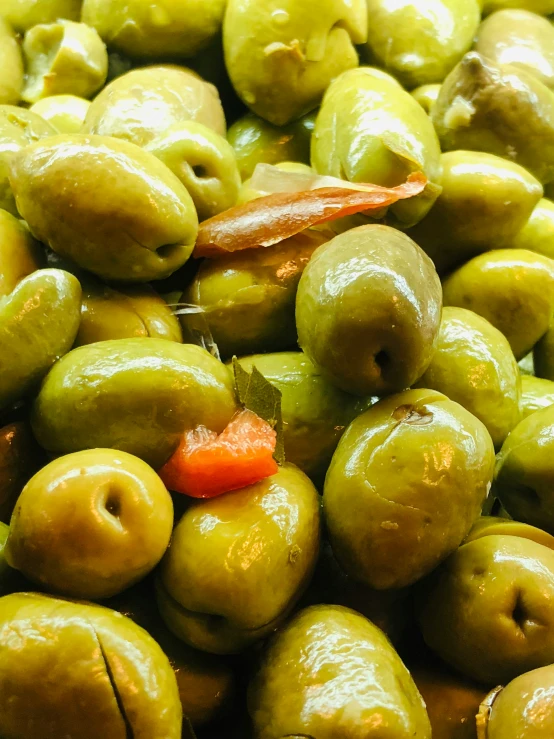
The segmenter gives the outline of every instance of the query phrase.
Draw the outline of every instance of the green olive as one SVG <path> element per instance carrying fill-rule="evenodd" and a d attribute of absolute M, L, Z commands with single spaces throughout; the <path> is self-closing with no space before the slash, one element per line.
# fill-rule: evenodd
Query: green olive
<path fill-rule="evenodd" d="M 7 22 L 0 15 L 0 69 L 3 71 L 0 79 L 0 105 L 8 104 L 15 105 L 19 103 L 24 80 L 24 68 L 22 54 L 18 41 L 14 32 Z"/>
<path fill-rule="evenodd" d="M 108 58 L 105 46 L 95 30 L 84 24 L 65 20 L 60 20 L 53 24 L 35 26 L 25 34 L 23 49 L 27 70 L 26 83 L 22 93 L 22 99 L 29 103 L 34 103 L 41 99 L 52 95 L 67 94 L 88 98 L 98 91 L 105 83 L 108 69 Z"/>

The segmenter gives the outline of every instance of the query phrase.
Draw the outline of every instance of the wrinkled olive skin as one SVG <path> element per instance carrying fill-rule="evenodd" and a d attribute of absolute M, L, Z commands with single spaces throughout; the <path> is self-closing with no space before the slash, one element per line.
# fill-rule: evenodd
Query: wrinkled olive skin
<path fill-rule="evenodd" d="M 31 580 L 53 592 L 70 597 L 95 600 L 113 596 L 142 579 L 158 564 L 167 549 L 173 526 L 173 506 L 171 497 L 158 475 L 143 461 L 123 452 L 105 449 L 92 449 L 60 457 L 44 467 L 30 479 L 18 499 L 10 524 L 10 531 L 5 554 L 8 563 Z"/>
<path fill-rule="evenodd" d="M 550 324 L 554 307 L 554 262 L 547 257 L 525 250 L 501 249 L 475 257 L 450 275 L 443 283 L 444 305 L 466 308 L 482 316 L 505 335 L 517 360 L 523 358 L 546 332 Z"/>
<path fill-rule="evenodd" d="M 140 282 L 167 277 L 186 262 L 192 251 L 197 234 L 198 220 L 192 200 L 186 189 L 174 174 L 153 155 L 128 142 L 105 136 L 87 136 L 75 134 L 56 136 L 30 146 L 14 155 L 10 163 L 10 181 L 20 214 L 27 222 L 34 236 L 57 253 L 73 261 L 81 267 L 105 279 Z"/>
<path fill-rule="evenodd" d="M 492 707 L 487 726 L 487 739 L 519 739 L 523 737 L 527 739 L 550 739 L 554 734 L 554 705 L 552 701 L 552 695 L 554 691 L 554 666 L 549 665 L 523 674 L 517 677 L 505 687 L 495 698 Z"/>
<path fill-rule="evenodd" d="M 540 183 L 521 166 L 488 153 L 468 151 L 452 151 L 441 156 L 443 170 L 442 191 L 431 211 L 409 234 L 426 252 L 433 260 L 439 274 L 443 274 L 480 253 L 493 249 L 512 246 L 518 234 L 526 225 L 543 195 L 543 189 Z"/>
<path fill-rule="evenodd" d="M 496 448 L 500 447 L 508 434 L 520 421 L 521 379 L 518 366 L 506 337 L 487 321 L 473 312 L 460 308 L 445 307 L 443 311 L 440 331 L 436 351 L 429 367 L 418 383 L 419 387 L 432 389 L 442 393 L 468 410 L 484 424 L 489 432 Z"/>
<path fill-rule="evenodd" d="M 191 196 L 201 221 L 212 217 L 234 206 L 238 198 L 241 182 L 235 155 L 231 145 L 221 136 L 202 124 L 192 121 L 176 124 L 147 144 L 145 148 L 163 162 L 176 175 L 186 188 Z"/>
<path fill-rule="evenodd" d="M 521 378 L 522 391 L 521 400 L 521 406 L 522 418 L 525 418 L 536 411 L 554 404 L 554 381 L 528 375 L 526 375 Z"/>
<path fill-rule="evenodd" d="M 47 269 L 35 272 L 21 281 L 9 296 L 0 301 L 0 410 L 21 399 L 34 390 L 56 360 L 70 350 L 79 327 L 81 290 L 78 280 L 67 272 Z"/>
<path fill-rule="evenodd" d="M 215 260 L 204 260 L 193 282 L 183 296 L 184 302 L 200 306 L 203 310 L 207 325 L 218 348 L 222 358 L 290 349 L 296 345 L 295 303 L 297 288 L 302 273 L 317 247 L 327 241 L 327 237 L 317 231 L 307 231 L 268 249 L 254 249 L 223 256 Z M 187 320 L 186 314 L 181 319 L 185 327 Z"/>
<path fill-rule="evenodd" d="M 162 561 L 158 583 L 158 603 L 162 617 L 175 634 L 193 647 L 217 654 L 235 653 L 272 631 L 288 613 L 309 582 L 319 554 L 320 520 L 320 502 L 316 489 L 305 475 L 293 465 L 286 464 L 274 475 L 250 486 L 206 501 L 194 503 L 187 509 L 174 531 L 170 548 Z"/>
<path fill-rule="evenodd" d="M 491 536 L 483 537 L 459 548 L 430 579 L 419 617 L 420 627 L 426 643 L 443 660 L 468 677 L 485 685 L 500 685 L 527 671 L 551 663 L 554 658 L 554 616 L 551 605 L 554 594 L 554 551 L 536 542 L 515 536 Z"/>
<path fill-rule="evenodd" d="M 39 115 L 50 123 L 60 133 L 71 134 L 80 132 L 90 105 L 89 101 L 74 95 L 54 95 L 47 98 L 43 98 L 30 107 L 30 111 Z"/>
<path fill-rule="evenodd" d="M 322 483 L 333 453 L 346 426 L 371 403 L 371 399 L 359 399 L 340 390 L 327 381 L 302 352 L 284 352 L 280 353 L 254 355 L 241 358 L 239 363 L 250 372 L 254 366 L 282 393 L 281 403 L 283 420 L 284 442 L 288 461 L 296 465 L 318 485 Z"/>
<path fill-rule="evenodd" d="M 0 521 L 8 525 L 14 507 L 21 490 L 42 462 L 42 454 L 26 422 L 19 421 L 0 427 Z"/>
<path fill-rule="evenodd" d="M 235 690 L 235 672 L 227 660 L 222 657 L 195 650 L 176 637 L 167 629 L 158 612 L 152 578 L 147 580 L 109 600 L 106 605 L 131 619 L 149 633 L 161 647 L 171 663 L 177 680 L 184 716 L 188 718 L 194 727 L 200 727 L 212 721 L 225 712 L 234 696 Z"/>
<path fill-rule="evenodd" d="M 104 44 L 94 29 L 84 24 L 65 20 L 60 20 L 52 24 L 35 26 L 24 35 L 23 48 L 27 71 L 26 83 L 22 93 L 22 99 L 31 104 L 51 95 L 70 94 L 86 98 L 92 97 L 106 82 L 108 67 L 108 55 Z"/>
<path fill-rule="evenodd" d="M 498 64 L 508 64 L 522 69 L 535 76 L 550 88 L 554 89 L 554 29 L 549 20 L 529 11 L 508 9 L 493 13 L 481 24 L 474 48 L 483 56 Z"/>
<path fill-rule="evenodd" d="M 539 80 L 522 69 L 508 65 L 499 65 L 475 52 L 470 52 L 452 71 L 443 83 L 431 116 L 444 151 L 464 149 L 488 152 L 515 162 L 526 168 L 543 184 L 554 180 L 554 93 Z"/>
<path fill-rule="evenodd" d="M 2 76 L 0 80 L 0 105 L 16 105 L 19 103 L 24 80 L 24 68 L 22 54 L 20 47 L 15 34 L 12 29 L 4 19 L 0 16 L 0 69 L 2 69 Z"/>
<path fill-rule="evenodd" d="M 0 209 L 0 299 L 10 294 L 21 280 L 43 266 L 44 260 L 40 245 L 35 241 L 23 223 L 6 211 Z"/>
<path fill-rule="evenodd" d="M 539 14 L 546 15 L 554 14 L 554 0 L 481 0 L 484 14 L 488 14 L 498 10 L 507 9 L 522 9 Z"/>
<path fill-rule="evenodd" d="M 481 11 L 477 0 L 443 0 L 439 3 L 404 2 L 400 3 L 389 0 L 368 0 L 369 26 L 367 48 L 370 58 L 393 75 L 408 89 L 425 84 L 440 83 L 471 47 L 481 19 Z"/>
<path fill-rule="evenodd" d="M 440 393 L 430 390 L 409 390 L 379 402 L 352 422 L 341 439 L 326 476 L 323 499 L 325 516 L 331 545 L 339 562 L 350 576 L 376 589 L 400 588 L 411 584 L 430 572 L 463 541 L 480 512 L 491 485 L 494 468 L 494 449 L 491 438 L 483 424 L 461 406 Z"/>
<path fill-rule="evenodd" d="M 74 346 L 80 346 L 106 340 L 139 337 L 164 339 L 182 343 L 182 334 L 179 322 L 163 299 L 149 286 L 129 286 L 116 289 L 90 280 L 83 281 L 83 294 L 81 310 L 81 321 Z"/>
<path fill-rule="evenodd" d="M 389 187 L 403 184 L 411 172 L 422 171 L 430 181 L 424 192 L 415 198 L 393 205 L 390 211 L 403 227 L 413 225 L 423 218 L 432 206 L 440 192 L 441 175 L 440 148 L 436 133 L 429 117 L 413 97 L 401 87 L 395 79 L 379 70 L 366 67 L 346 72 L 331 83 L 325 94 L 317 119 L 312 139 L 311 156 L 312 165 L 320 174 L 334 176 L 354 182 L 367 182 Z"/>
<path fill-rule="evenodd" d="M 52 125 L 38 115 L 22 108 L 9 105 L 0 105 L 0 208 L 4 209 L 15 216 L 19 216 L 8 177 L 10 161 L 14 155 L 27 145 L 49 136 L 54 136 L 58 132 Z"/>
<path fill-rule="evenodd" d="M 327 0 L 323 3 L 311 0 L 299 3 L 295 0 L 228 0 L 223 27 L 223 35 L 226 66 L 235 91 L 243 101 L 255 114 L 275 125 L 285 125 L 316 108 L 330 82 L 342 72 L 358 66 L 358 56 L 354 45 L 364 43 L 367 37 L 367 13 L 365 0 Z"/>
<path fill-rule="evenodd" d="M 420 378 L 430 364 L 439 332 L 442 297 L 440 283 L 431 261 L 407 235 L 388 226 L 369 225 L 350 230 L 318 248 L 302 274 L 297 295 L 296 319 L 300 346 L 324 377 L 345 391 L 363 396 L 382 395 L 409 387 Z M 340 274 L 340 280 L 328 280 L 329 274 Z"/>
<path fill-rule="evenodd" d="M 552 464 L 552 457 L 554 449 L 554 407 L 549 406 L 533 413 L 518 424 L 506 440 L 498 457 L 495 477 L 496 483 L 495 488 L 497 496 L 512 517 L 543 529 L 554 535 L 554 468 Z"/>
<path fill-rule="evenodd" d="M 236 409 L 233 386 L 228 370 L 205 350 L 193 345 L 184 345 L 160 339 L 131 338 L 100 342 L 75 349 L 60 360 L 48 374 L 36 399 L 32 413 L 33 430 L 41 446 L 58 455 L 91 448 L 114 448 L 138 456 L 156 469 L 160 468 L 174 451 L 183 432 L 201 424 L 220 433 L 231 419 Z"/>
<path fill-rule="evenodd" d="M 304 609 L 277 635 L 264 656 L 261 667 L 249 688 L 249 709 L 257 739 L 291 736 L 306 736 L 329 739 L 340 736 L 355 739 L 368 739 L 387 736 L 391 739 L 431 739 L 431 729 L 423 701 L 408 671 L 381 630 L 355 611 L 337 606 L 322 605 Z"/>
<path fill-rule="evenodd" d="M 314 576 L 307 592 L 302 601 L 303 605 L 316 605 L 323 604 L 343 606 L 358 612 L 382 630 L 393 644 L 400 644 L 413 616 L 411 589 L 390 590 L 380 591 L 367 587 L 345 573 L 338 563 L 328 542 L 324 541 L 322 545 L 320 555 Z"/>
<path fill-rule="evenodd" d="M 77 21 L 80 13 L 82 0 L 2 0 L 2 14 L 18 33 L 22 33 L 39 24 L 51 23 L 61 18 Z"/>
<path fill-rule="evenodd" d="M 251 177 L 258 163 L 265 163 L 274 165 L 284 161 L 294 161 L 309 164 L 310 158 L 310 142 L 315 122 L 316 113 L 314 112 L 286 126 L 280 127 L 271 124 L 251 113 L 247 114 L 238 120 L 229 128 L 227 136 L 228 140 L 235 152 L 242 180 L 246 180 Z"/>
<path fill-rule="evenodd" d="M 485 536 L 495 535 L 510 536 L 516 536 L 533 541 L 554 550 L 554 537 L 541 529 L 518 521 L 492 516 L 481 516 L 474 524 L 468 535 L 464 541 L 464 544 L 469 543 Z"/>
<path fill-rule="evenodd" d="M 58 739 L 62 736 L 96 739 L 101 736 L 120 739 L 130 736 L 140 739 L 162 736 L 168 739 L 180 739 L 182 716 L 175 675 L 161 649 L 147 633 L 125 616 L 103 607 L 58 599 L 32 593 L 17 593 L 0 599 L 0 693 L 3 697 L 3 709 L 0 715 L 0 733 L 15 739 Z"/>
<path fill-rule="evenodd" d="M 410 93 L 423 108 L 427 114 L 430 114 L 432 108 L 436 101 L 437 100 L 441 85 L 439 84 L 426 84 L 418 87 Z"/>
<path fill-rule="evenodd" d="M 127 55 L 132 58 L 144 59 L 153 58 L 187 58 L 193 56 L 210 43 L 220 30 L 225 8 L 225 0 L 187 0 L 186 4 L 178 0 L 162 0 L 153 5 L 147 0 L 128 0 L 124 4 L 118 0 L 84 0 L 82 10 L 82 21 L 95 28 L 110 47 Z"/>
<path fill-rule="evenodd" d="M 427 712 L 431 723 L 433 739 L 477 739 L 475 718 L 481 702 L 486 696 L 485 689 L 447 669 L 442 664 L 409 665 L 410 673 L 426 705 Z"/>
<path fill-rule="evenodd" d="M 226 127 L 225 119 L 217 89 L 188 68 L 164 65 L 132 70 L 118 77 L 105 87 L 92 103 L 86 117 L 82 132 L 116 137 L 143 146 L 175 124 L 191 120 L 205 125 L 221 135 L 225 135 Z M 152 110 L 156 110 L 156 115 L 152 115 Z"/>

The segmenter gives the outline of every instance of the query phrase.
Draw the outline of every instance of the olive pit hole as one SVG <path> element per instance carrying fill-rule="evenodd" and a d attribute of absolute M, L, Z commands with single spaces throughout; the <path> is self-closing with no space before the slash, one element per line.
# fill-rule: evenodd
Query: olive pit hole
<path fill-rule="evenodd" d="M 115 518 L 119 518 L 121 511 L 121 500 L 113 495 L 110 495 L 106 501 L 105 507 L 108 513 Z"/>
<path fill-rule="evenodd" d="M 381 350 L 375 355 L 374 359 L 375 363 L 382 371 L 386 369 L 389 365 L 391 360 L 390 356 L 387 351 Z"/>
<path fill-rule="evenodd" d="M 195 176 L 199 179 L 204 179 L 209 177 L 209 174 L 207 168 L 203 165 L 196 165 L 192 167 Z"/>

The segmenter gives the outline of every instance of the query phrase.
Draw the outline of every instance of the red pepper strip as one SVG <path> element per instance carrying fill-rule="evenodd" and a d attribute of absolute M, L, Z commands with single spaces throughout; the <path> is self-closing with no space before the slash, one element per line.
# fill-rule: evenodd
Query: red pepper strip
<path fill-rule="evenodd" d="M 250 485 L 274 474 L 278 471 L 278 466 L 273 457 L 276 446 L 276 433 L 270 425 L 251 411 L 245 410 L 237 414 L 220 435 L 201 426 L 185 434 L 177 450 L 158 473 L 168 489 L 196 498 L 210 498 Z"/>
<path fill-rule="evenodd" d="M 374 185 L 359 185 L 360 189 L 335 187 L 323 188 L 293 193 L 275 193 L 232 208 L 201 223 L 193 257 L 211 257 L 246 249 L 271 246 L 299 233 L 312 226 L 364 211 L 378 209 L 415 196 L 424 191 L 428 180 L 420 171 L 410 175 L 406 183 L 390 189 Z"/>

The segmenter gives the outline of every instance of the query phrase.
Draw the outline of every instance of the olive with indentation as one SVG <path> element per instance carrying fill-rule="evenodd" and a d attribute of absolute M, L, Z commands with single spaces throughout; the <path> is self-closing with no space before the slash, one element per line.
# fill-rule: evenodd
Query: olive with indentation
<path fill-rule="evenodd" d="M 422 598 L 419 622 L 426 643 L 443 660 L 473 680 L 492 686 L 502 684 L 529 670 L 554 662 L 554 613 L 552 606 L 554 595 L 554 550 L 533 541 L 516 536 L 490 535 L 466 544 L 459 549 L 432 575 Z"/>
<path fill-rule="evenodd" d="M 430 572 L 462 542 L 479 514 L 491 485 L 494 466 L 494 448 L 489 433 L 481 422 L 461 406 L 436 391 L 423 389 L 407 391 L 382 400 L 352 422 L 339 442 L 326 476 L 323 499 L 325 518 L 332 548 L 340 564 L 352 578 L 378 589 L 399 588 L 411 584 Z"/>
<path fill-rule="evenodd" d="M 127 453 L 106 449 L 92 449 L 58 458 L 39 471 L 26 485 L 18 500 L 11 520 L 6 552 L 7 562 L 31 580 L 54 592 L 71 597 L 97 599 L 113 596 L 143 578 L 161 559 L 169 543 L 173 522 L 173 506 L 171 497 L 157 474 L 143 461 Z"/>

